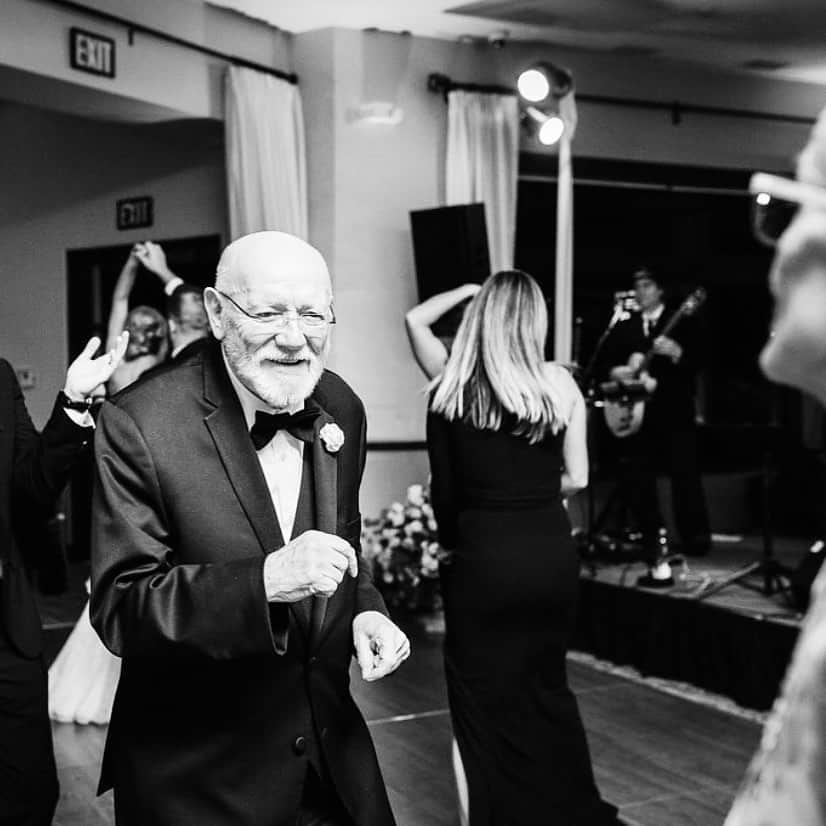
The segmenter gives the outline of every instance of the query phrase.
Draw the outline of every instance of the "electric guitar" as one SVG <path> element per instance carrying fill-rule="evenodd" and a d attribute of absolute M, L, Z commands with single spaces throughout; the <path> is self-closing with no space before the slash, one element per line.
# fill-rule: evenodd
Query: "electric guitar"
<path fill-rule="evenodd" d="M 615 367 L 611 372 L 611 381 L 602 383 L 600 387 L 603 397 L 603 407 L 606 424 L 613 435 L 619 438 L 625 438 L 639 432 L 643 422 L 646 403 L 656 390 L 657 382 L 647 371 L 655 352 L 653 346 L 645 354 L 635 353 L 630 356 L 628 364 Z M 701 287 L 693 291 L 670 318 L 657 337 L 668 336 L 680 320 L 695 313 L 706 299 L 706 291 Z"/>

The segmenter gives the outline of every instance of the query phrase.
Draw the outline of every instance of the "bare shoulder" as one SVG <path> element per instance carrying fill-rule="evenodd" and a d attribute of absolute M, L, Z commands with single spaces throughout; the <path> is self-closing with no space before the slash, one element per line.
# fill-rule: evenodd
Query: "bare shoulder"
<path fill-rule="evenodd" d="M 569 368 L 560 363 L 552 361 L 544 362 L 543 368 L 546 376 L 561 392 L 566 391 L 573 393 L 579 393 L 579 388 Z"/>
<path fill-rule="evenodd" d="M 570 370 L 565 366 L 557 362 L 550 361 L 544 363 L 543 367 L 546 377 L 551 383 L 555 390 L 559 393 L 563 400 L 566 410 L 570 410 L 581 397 L 581 392 Z"/>

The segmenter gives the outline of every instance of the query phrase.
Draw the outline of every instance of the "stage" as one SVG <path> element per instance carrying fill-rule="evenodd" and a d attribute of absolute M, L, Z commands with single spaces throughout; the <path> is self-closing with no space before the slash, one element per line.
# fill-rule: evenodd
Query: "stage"
<path fill-rule="evenodd" d="M 763 594 L 761 574 L 727 585 L 704 599 L 705 592 L 747 565 L 762 558 L 763 549 L 761 537 L 717 536 L 710 555 L 690 558 L 673 566 L 675 587 L 659 590 L 637 588 L 636 578 L 647 570 L 644 564 L 618 554 L 601 554 L 583 564 L 578 626 L 573 648 L 619 665 L 629 665 L 644 675 L 686 682 L 730 698 L 745 708 L 768 710 L 778 692 L 796 640 L 802 618 L 787 593 Z M 790 569 L 796 568 L 808 552 L 808 542 L 791 539 L 773 539 L 773 558 Z"/>

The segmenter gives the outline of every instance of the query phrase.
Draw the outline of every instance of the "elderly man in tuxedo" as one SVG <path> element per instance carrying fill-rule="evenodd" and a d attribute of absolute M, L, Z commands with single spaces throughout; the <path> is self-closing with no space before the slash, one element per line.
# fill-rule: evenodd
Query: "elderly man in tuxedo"
<path fill-rule="evenodd" d="M 409 654 L 408 639 L 390 620 L 359 553 L 361 522 L 358 495 L 365 458 L 365 417 L 362 403 L 342 379 L 324 368 L 334 316 L 330 279 L 323 257 L 307 243 L 284 233 L 261 232 L 236 240 L 221 254 L 215 285 L 204 293 L 215 344 L 199 356 L 127 389 L 101 411 L 96 439 L 96 477 L 91 620 L 107 647 L 124 658 L 102 765 L 101 789 L 114 786 L 116 820 L 121 826 L 246 825 L 389 826 L 394 823 L 371 739 L 349 691 L 349 666 L 354 650 L 364 679 L 374 680 L 393 671 Z"/>
<path fill-rule="evenodd" d="M 95 336 L 70 366 L 48 422 L 40 435 L 31 422 L 15 372 L 7 361 L 0 359 L 0 826 L 46 826 L 51 823 L 59 793 L 48 712 L 47 683 L 40 618 L 22 552 L 15 539 L 15 517 L 18 510 L 52 506 L 75 465 L 90 455 L 93 423 L 89 410 L 93 389 L 108 380 L 125 352 L 128 334 L 121 334 L 113 350 L 98 358 L 93 357 L 101 342 Z"/>

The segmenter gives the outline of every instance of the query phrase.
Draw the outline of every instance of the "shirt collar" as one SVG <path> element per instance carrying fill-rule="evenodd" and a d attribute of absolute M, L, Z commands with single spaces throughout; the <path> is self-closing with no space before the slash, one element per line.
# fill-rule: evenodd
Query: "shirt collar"
<path fill-rule="evenodd" d="M 644 319 L 650 323 L 655 322 L 660 318 L 665 308 L 663 304 L 659 304 L 658 307 L 653 310 L 647 312 L 643 312 L 642 315 L 643 319 Z"/>
<path fill-rule="evenodd" d="M 255 421 L 255 415 L 258 410 L 268 413 L 286 412 L 293 413 L 303 409 L 305 405 L 303 401 L 292 405 L 285 410 L 277 410 L 271 407 L 242 384 L 229 364 L 222 346 L 221 351 L 223 360 L 232 385 L 240 401 L 248 430 L 252 427 Z"/>

